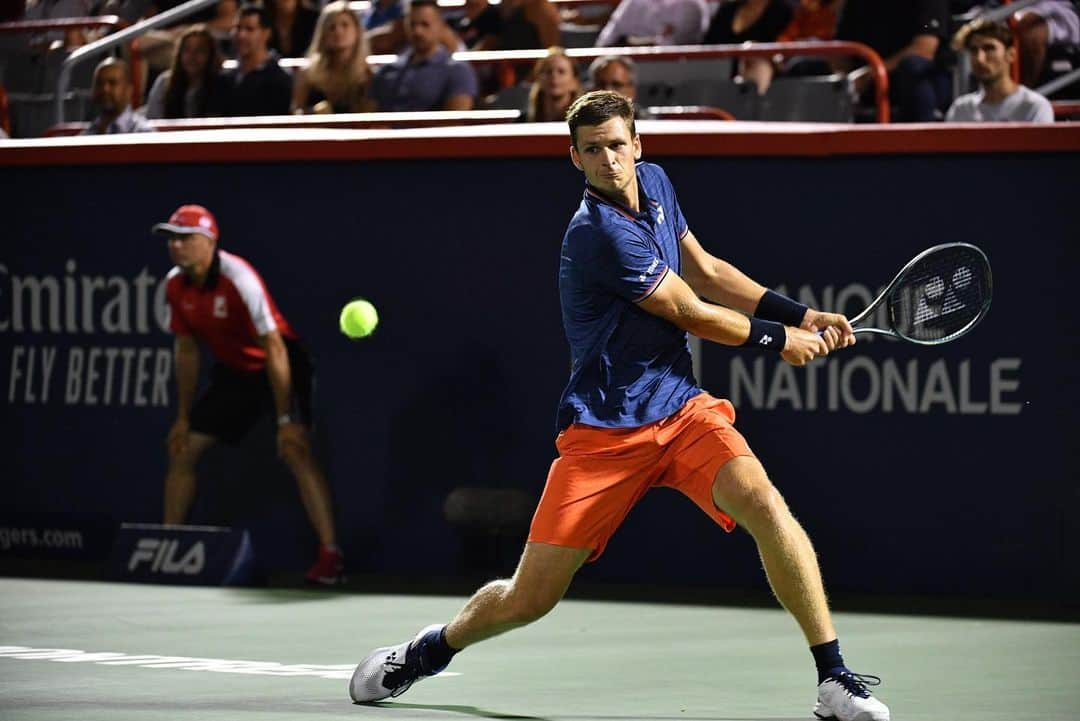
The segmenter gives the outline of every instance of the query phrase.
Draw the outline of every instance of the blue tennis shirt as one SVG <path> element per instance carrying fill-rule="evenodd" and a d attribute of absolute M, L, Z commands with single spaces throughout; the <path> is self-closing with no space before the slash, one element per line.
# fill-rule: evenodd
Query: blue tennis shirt
<path fill-rule="evenodd" d="M 648 424 L 673 414 L 701 390 L 693 376 L 687 334 L 678 327 L 637 307 L 636 303 L 650 296 L 669 271 L 681 272 L 680 240 L 689 230 L 668 177 L 658 165 L 643 162 L 636 165 L 642 211 L 638 213 L 605 198 L 587 184 L 582 203 L 570 222 L 562 243 L 559 280 L 563 325 L 572 353 L 571 376 L 558 405 L 557 426 L 559 431 L 574 423 L 613 428 L 631 428 Z"/>

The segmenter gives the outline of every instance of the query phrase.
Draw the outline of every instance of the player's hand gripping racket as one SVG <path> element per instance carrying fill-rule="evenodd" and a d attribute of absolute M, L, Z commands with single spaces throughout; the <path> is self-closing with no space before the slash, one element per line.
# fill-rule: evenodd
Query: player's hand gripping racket
<path fill-rule="evenodd" d="M 976 246 L 965 243 L 949 243 L 930 248 L 920 253 L 902 268 L 885 290 L 865 309 L 850 321 L 855 333 L 868 333 L 893 336 L 916 344 L 935 345 L 952 341 L 973 329 L 987 313 L 992 299 L 992 275 L 987 256 Z M 872 325 L 876 311 L 883 305 L 887 306 L 886 327 L 880 328 Z"/>

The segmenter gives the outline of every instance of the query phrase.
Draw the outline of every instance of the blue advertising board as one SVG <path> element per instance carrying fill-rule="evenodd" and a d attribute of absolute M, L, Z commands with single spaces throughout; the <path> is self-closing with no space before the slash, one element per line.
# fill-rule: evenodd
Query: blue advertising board
<path fill-rule="evenodd" d="M 16 513 L 106 513 L 117 522 L 160 522 L 165 435 L 175 415 L 171 350 L 162 295 L 168 255 L 148 229 L 182 203 L 204 203 L 220 221 L 222 246 L 251 260 L 315 357 L 316 451 L 328 469 L 342 542 L 351 568 L 359 572 L 452 576 L 462 568 L 462 538 L 441 512 L 449 492 L 461 486 L 521 489 L 538 497 L 553 456 L 554 409 L 569 366 L 557 297 L 558 250 L 566 223 L 580 200 L 582 176 L 565 159 L 525 159 L 0 169 L 7 209 L 0 263 L 0 369 L 6 494 Z M 701 344 L 697 365 L 704 388 L 735 403 L 740 428 L 813 538 L 832 589 L 1058 599 L 1079 587 L 1076 525 L 1078 396 L 1073 359 L 1080 323 L 1068 276 L 1077 265 L 1074 156 L 1073 155 L 862 156 L 822 158 L 658 158 L 673 179 L 690 226 L 706 247 L 764 283 L 825 309 L 856 313 L 914 253 L 937 243 L 967 240 L 986 250 L 995 274 L 995 298 L 987 320 L 969 336 L 947 346 L 924 348 L 876 338 L 800 370 L 755 352 Z M 600 561 L 582 572 L 593 580 L 746 587 L 765 583 L 748 536 L 723 533 L 679 495 L 658 490 L 635 509 Z M 269 422 L 236 449 L 215 449 L 201 468 L 198 501 L 189 522 L 249 527 L 256 551 L 266 567 L 301 570 L 316 544 L 287 471 L 276 460 Z M 368 297 L 379 309 L 382 324 L 370 339 L 351 343 L 336 331 L 337 311 L 354 296 Z"/>

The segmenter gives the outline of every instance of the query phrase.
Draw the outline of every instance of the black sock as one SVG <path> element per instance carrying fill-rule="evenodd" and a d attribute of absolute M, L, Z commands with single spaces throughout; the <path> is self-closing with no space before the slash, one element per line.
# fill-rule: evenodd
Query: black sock
<path fill-rule="evenodd" d="M 835 639 L 829 642 L 811 646 L 810 650 L 814 657 L 818 672 L 818 680 L 819 684 L 829 677 L 845 669 L 844 662 L 840 650 L 838 640 Z"/>
<path fill-rule="evenodd" d="M 422 646 L 425 659 L 425 671 L 435 672 L 440 671 L 447 666 L 458 650 L 452 648 L 446 640 L 445 625 L 437 631 L 431 631 L 423 637 Z"/>

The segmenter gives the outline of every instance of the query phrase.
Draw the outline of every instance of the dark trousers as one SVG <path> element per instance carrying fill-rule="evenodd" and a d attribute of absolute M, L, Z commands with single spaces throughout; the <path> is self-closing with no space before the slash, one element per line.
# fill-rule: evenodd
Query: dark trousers
<path fill-rule="evenodd" d="M 890 98 L 896 109 L 895 122 L 933 122 L 941 119 L 951 100 L 951 79 L 948 71 L 930 60 L 916 56 L 907 56 L 902 59 L 895 70 L 890 75 Z"/>

